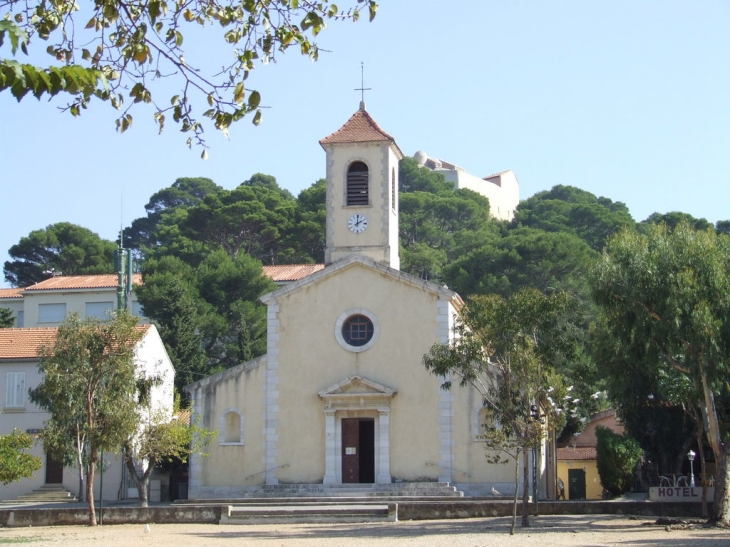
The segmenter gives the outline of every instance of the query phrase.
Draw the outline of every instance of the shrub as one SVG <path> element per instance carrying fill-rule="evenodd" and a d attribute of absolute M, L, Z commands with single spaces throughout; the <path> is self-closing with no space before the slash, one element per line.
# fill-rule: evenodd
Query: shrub
<path fill-rule="evenodd" d="M 605 427 L 600 426 L 596 427 L 597 446 L 597 463 L 598 471 L 603 488 L 614 497 L 630 490 L 634 480 L 634 470 L 641 460 L 643 451 L 635 440 L 624 435 L 620 435 Z"/>

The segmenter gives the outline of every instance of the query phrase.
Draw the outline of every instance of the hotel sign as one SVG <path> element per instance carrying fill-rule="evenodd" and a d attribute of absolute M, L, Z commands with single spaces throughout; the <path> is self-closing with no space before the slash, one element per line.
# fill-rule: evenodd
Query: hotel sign
<path fill-rule="evenodd" d="M 649 498 L 653 501 L 676 502 L 701 502 L 703 487 L 651 487 L 649 493 Z M 707 500 L 712 502 L 714 494 L 714 487 L 709 487 L 707 493 Z"/>

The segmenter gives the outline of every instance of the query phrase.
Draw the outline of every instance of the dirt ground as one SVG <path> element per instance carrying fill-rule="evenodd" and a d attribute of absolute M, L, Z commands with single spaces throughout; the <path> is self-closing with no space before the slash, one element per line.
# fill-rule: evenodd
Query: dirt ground
<path fill-rule="evenodd" d="M 699 526 L 683 529 L 654 525 L 655 520 L 599 515 L 586 516 L 555 516 L 533 517 L 531 528 L 518 528 L 515 536 L 508 536 L 510 518 L 420 521 L 405 521 L 394 523 L 344 524 L 228 525 L 186 524 L 144 525 L 110 525 L 94 528 L 78 526 L 19 528 L 0 528 L 0 544 L 25 544 L 34 546 L 113 547 L 129 546 L 150 547 L 174 546 L 181 547 L 235 546 L 256 547 L 315 547 L 326 546 L 369 547 L 407 547 L 425 545 L 432 547 L 465 547 L 496 546 L 534 547 L 571 546 L 634 546 L 661 545 L 673 547 L 730 547 L 730 531 Z"/>

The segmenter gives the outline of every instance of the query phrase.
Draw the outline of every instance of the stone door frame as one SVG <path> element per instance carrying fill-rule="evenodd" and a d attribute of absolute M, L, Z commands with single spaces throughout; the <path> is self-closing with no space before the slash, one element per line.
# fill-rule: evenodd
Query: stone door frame
<path fill-rule="evenodd" d="M 361 376 L 352 376 L 317 394 L 324 400 L 325 428 L 325 473 L 322 484 L 342 484 L 342 418 L 373 418 L 375 433 L 375 484 L 387 484 L 392 482 L 390 471 L 390 425 L 391 401 L 397 391 Z"/>

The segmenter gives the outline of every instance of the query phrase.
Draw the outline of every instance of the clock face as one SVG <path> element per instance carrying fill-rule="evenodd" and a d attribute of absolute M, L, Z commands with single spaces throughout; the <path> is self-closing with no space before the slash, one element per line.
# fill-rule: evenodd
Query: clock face
<path fill-rule="evenodd" d="M 358 234 L 363 232 L 367 227 L 368 223 L 367 218 L 363 215 L 358 213 L 351 216 L 348 221 L 348 228 L 354 233 Z"/>

